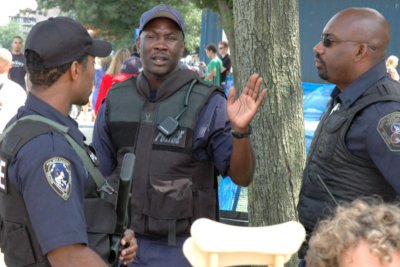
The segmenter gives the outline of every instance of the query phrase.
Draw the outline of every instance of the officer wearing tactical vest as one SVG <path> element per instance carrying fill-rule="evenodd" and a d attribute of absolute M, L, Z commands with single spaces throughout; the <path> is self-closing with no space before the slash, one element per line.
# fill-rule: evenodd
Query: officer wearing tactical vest
<path fill-rule="evenodd" d="M 322 39 L 314 48 L 319 77 L 337 85 L 331 95 L 331 102 L 315 133 L 305 168 L 298 206 L 299 218 L 310 235 L 318 221 L 330 215 L 341 202 L 348 202 L 360 197 L 376 195 L 381 197 L 386 201 L 394 201 L 400 192 L 400 84 L 391 80 L 386 71 L 384 58 L 390 38 L 390 29 L 386 20 L 378 11 L 368 8 L 348 8 L 338 13 L 328 22 L 323 31 Z M 306 243 L 299 254 L 301 259 L 305 255 Z"/>
<path fill-rule="evenodd" d="M 96 158 L 84 143 L 84 135 L 78 130 L 77 123 L 68 116 L 72 104 L 82 105 L 87 103 L 93 86 L 94 56 L 105 57 L 111 52 L 111 46 L 108 42 L 92 39 L 85 28 L 74 20 L 64 17 L 56 17 L 38 23 L 31 30 L 27 38 L 25 54 L 28 72 L 32 87 L 25 103 L 3 133 L 0 143 L 0 190 L 1 246 L 6 266 L 108 266 L 104 261 L 110 252 L 110 235 L 115 230 L 115 207 L 100 196 L 112 193 L 112 188 L 108 187 L 106 181 L 95 166 Z M 127 264 L 133 260 L 137 248 L 133 231 L 127 229 L 121 242 L 126 247 L 121 253 L 120 259 Z"/>
<path fill-rule="evenodd" d="M 199 217 L 217 219 L 216 177 L 218 173 L 231 176 L 234 182 L 245 187 L 251 182 L 255 166 L 255 158 L 249 138 L 251 131 L 250 123 L 264 98 L 266 90 L 259 91 L 262 80 L 257 74 L 251 76 L 239 98 L 235 100 L 235 92 L 233 88 L 227 102 L 221 88 L 205 82 L 194 72 L 179 64 L 185 47 L 185 27 L 181 14 L 171 7 L 161 4 L 144 13 L 140 20 L 140 35 L 137 43 L 143 66 L 143 72 L 136 78 L 114 85 L 100 109 L 95 125 L 93 143 L 100 161 L 100 168 L 104 175 L 109 175 L 117 165 L 118 152 L 124 148 L 135 149 L 136 161 L 132 184 L 131 213 L 131 227 L 135 231 L 139 247 L 136 259 L 130 266 L 145 266 L 182 267 L 190 265 L 183 255 L 182 244 L 189 234 L 191 223 Z"/>

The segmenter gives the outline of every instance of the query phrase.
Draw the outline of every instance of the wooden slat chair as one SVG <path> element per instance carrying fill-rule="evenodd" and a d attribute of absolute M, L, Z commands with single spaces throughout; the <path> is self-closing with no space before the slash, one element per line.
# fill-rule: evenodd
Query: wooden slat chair
<path fill-rule="evenodd" d="M 194 267 L 217 267 L 247 265 L 268 265 L 268 267 L 283 267 L 286 262 L 288 262 L 292 255 L 297 252 L 305 238 L 305 229 L 300 223 L 293 221 L 275 225 L 259 227 L 248 227 L 228 225 L 203 218 L 195 221 L 191 228 L 191 236 L 185 242 L 183 246 L 183 252 L 185 256 Z"/>

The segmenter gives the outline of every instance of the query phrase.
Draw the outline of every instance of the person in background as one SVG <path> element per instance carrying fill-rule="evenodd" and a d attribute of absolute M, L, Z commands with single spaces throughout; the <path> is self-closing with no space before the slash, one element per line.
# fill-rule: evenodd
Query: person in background
<path fill-rule="evenodd" d="M 113 56 L 110 64 L 106 72 L 102 78 L 102 79 L 98 95 L 96 101 L 96 102 L 94 109 L 96 115 L 100 106 L 106 96 L 109 89 L 110 89 L 112 85 L 112 81 L 115 76 L 120 73 L 122 64 L 129 56 L 130 58 L 130 53 L 129 49 L 125 48 L 121 48 L 123 49 L 118 50 L 114 56 Z"/>
<path fill-rule="evenodd" d="M 207 57 L 211 60 L 210 61 L 207 65 L 205 73 L 201 72 L 198 72 L 199 75 L 203 77 L 207 81 L 219 86 L 221 85 L 221 76 L 222 62 L 218 56 L 217 53 L 217 49 L 215 45 L 213 44 L 209 44 L 205 49 Z"/>
<path fill-rule="evenodd" d="M 314 46 L 315 65 L 321 78 L 336 85 L 331 94 L 331 99 L 314 135 L 305 166 L 297 209 L 300 221 L 304 226 L 309 237 L 317 223 L 334 212 L 336 206 L 363 196 L 379 195 L 386 202 L 396 201 L 400 193 L 400 84 L 391 79 L 387 73 L 385 63 L 385 56 L 391 36 L 390 28 L 385 18 L 376 10 L 368 8 L 353 8 L 343 9 L 330 19 L 323 30 L 321 40 Z M 303 258 L 307 250 L 307 241 L 299 251 L 299 259 Z"/>
<path fill-rule="evenodd" d="M 112 84 L 125 81 L 132 77 L 137 77 L 142 70 L 142 64 L 140 58 L 135 56 L 131 56 L 122 63 L 120 74 L 116 75 L 113 79 Z"/>
<path fill-rule="evenodd" d="M 25 82 L 26 76 L 25 61 L 25 57 L 23 53 L 23 41 L 22 37 L 18 36 L 15 36 L 12 40 L 11 47 L 11 51 L 13 58 L 13 63 L 12 67 L 9 72 L 9 76 L 11 80 L 15 81 L 17 83 L 25 90 L 27 90 L 26 85 L 26 80 Z"/>
<path fill-rule="evenodd" d="M 114 232 L 116 223 L 116 212 L 114 206 L 101 196 L 113 192 L 97 185 L 96 180 L 101 182 L 105 179 L 96 169 L 96 157 L 84 142 L 85 138 L 75 121 L 67 115 L 73 105 L 83 105 L 87 103 L 93 87 L 94 69 L 94 57 L 106 57 L 111 51 L 111 44 L 104 41 L 92 39 L 85 28 L 79 23 L 67 17 L 53 17 L 35 24 L 31 29 L 27 38 L 25 52 L 27 69 L 32 86 L 24 106 L 20 108 L 3 133 L 0 142 L 0 159 L 2 163 L 0 185 L 0 216 L 2 224 L 0 246 L 7 266 L 65 266 L 106 267 L 111 248 L 110 235 Z M 118 258 L 126 265 L 133 260 L 137 247 L 133 231 L 127 228 L 120 244 L 123 249 Z M 46 121 L 63 129 L 65 133 L 57 130 L 42 121 Z"/>
<path fill-rule="evenodd" d="M 91 104 L 92 110 L 94 109 L 98 95 L 99 92 L 102 79 L 106 71 L 106 69 L 103 64 L 104 60 L 103 58 L 96 57 L 95 60 L 95 69 L 94 82 L 94 86 L 91 99 L 92 103 Z M 111 57 L 110 60 L 111 62 Z"/>
<path fill-rule="evenodd" d="M 387 71 L 390 75 L 391 78 L 399 83 L 400 77 L 397 71 L 397 67 L 398 65 L 399 59 L 397 56 L 391 55 L 391 57 L 390 55 L 386 61 L 386 65 Z"/>
<path fill-rule="evenodd" d="M 222 63 L 221 76 L 221 86 L 224 88 L 226 84 L 226 80 L 228 74 L 229 76 L 231 69 L 232 65 L 231 64 L 231 60 L 230 56 L 228 52 L 229 48 L 228 42 L 224 41 L 220 41 L 218 44 L 218 49 L 219 53 L 221 56 Z"/>
<path fill-rule="evenodd" d="M 335 215 L 332 217 L 319 222 L 309 242 L 309 248 L 306 257 L 307 267 L 396 267 L 400 266 L 400 209 L 398 205 L 384 203 L 374 200 L 362 200 L 358 199 L 350 204 L 337 207 Z"/>
<path fill-rule="evenodd" d="M 0 133 L 1 133 L 9 120 L 16 114 L 19 107 L 23 105 L 26 99 L 27 95 L 26 91 L 18 84 L 8 78 L 8 73 L 12 65 L 12 56 L 11 52 L 4 48 L 0 48 Z"/>
<path fill-rule="evenodd" d="M 190 266 L 182 251 L 183 243 L 189 235 L 191 223 L 196 219 L 202 217 L 217 219 L 217 174 L 229 175 L 236 184 L 247 187 L 252 180 L 256 162 L 253 148 L 249 137 L 252 133 L 250 124 L 265 96 L 266 90 L 260 90 L 262 80 L 257 73 L 251 76 L 241 94 L 236 99 L 236 91 L 233 87 L 227 101 L 220 87 L 206 82 L 180 62 L 185 48 L 185 25 L 181 14 L 175 9 L 164 4 L 160 4 L 143 13 L 140 19 L 140 33 L 137 43 L 144 69 L 137 78 L 133 77 L 126 81 L 115 84 L 108 94 L 99 111 L 95 124 L 92 143 L 100 162 L 99 168 L 105 176 L 113 174 L 120 160 L 120 154 L 127 150 L 134 150 L 136 155 L 135 169 L 132 181 L 132 195 L 130 205 L 130 222 L 138 242 L 139 250 L 134 262 L 129 266 L 176 267 L 185 267 Z"/>

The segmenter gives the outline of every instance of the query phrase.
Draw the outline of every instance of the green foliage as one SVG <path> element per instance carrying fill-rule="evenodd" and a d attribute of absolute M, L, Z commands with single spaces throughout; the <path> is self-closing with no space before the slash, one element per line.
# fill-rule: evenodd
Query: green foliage
<path fill-rule="evenodd" d="M 25 36 L 21 27 L 18 23 L 14 22 L 11 22 L 3 26 L 0 26 L 0 43 L 3 47 L 9 49 L 11 52 L 11 44 L 13 37 L 17 35 L 22 37 L 25 41 Z"/>
<path fill-rule="evenodd" d="M 201 9 L 195 7 L 194 3 L 188 3 L 187 5 L 175 6 L 182 14 L 184 18 L 186 28 L 185 32 L 186 32 L 185 42 L 186 40 L 186 54 L 198 53 L 200 42 L 201 19 Z"/>
<path fill-rule="evenodd" d="M 94 0 L 90 1 L 84 0 L 37 0 L 39 8 L 43 9 L 57 7 L 65 12 L 69 12 L 70 16 L 75 18 L 82 23 L 92 28 L 96 29 L 98 33 L 97 37 L 102 37 L 112 42 L 115 50 L 124 47 L 131 48 L 134 43 L 134 31 L 139 25 L 140 16 L 143 12 L 160 3 L 159 1 L 153 0 Z M 171 0 L 163 2 L 172 6 L 181 11 L 184 17 L 187 29 L 186 32 L 186 45 L 188 53 L 197 50 L 200 42 L 201 10 L 189 0 Z"/>
<path fill-rule="evenodd" d="M 193 3 L 200 8 L 207 8 L 211 9 L 216 12 L 219 12 L 217 0 L 191 0 L 192 4 Z"/>

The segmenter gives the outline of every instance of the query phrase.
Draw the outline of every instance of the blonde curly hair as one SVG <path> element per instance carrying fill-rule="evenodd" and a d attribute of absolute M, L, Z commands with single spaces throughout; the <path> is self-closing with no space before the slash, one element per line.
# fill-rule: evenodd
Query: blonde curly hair
<path fill-rule="evenodd" d="M 365 240 L 369 245 L 371 254 L 377 257 L 382 264 L 391 262 L 393 252 L 400 251 L 400 209 L 399 205 L 384 203 L 382 201 L 367 199 L 362 200 L 356 200 L 346 206 L 339 206 L 336 211 L 336 214 L 331 218 L 320 222 L 310 239 L 309 246 L 306 257 L 307 267 L 338 267 L 339 258 L 350 248 L 356 247 L 361 240 Z"/>

